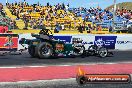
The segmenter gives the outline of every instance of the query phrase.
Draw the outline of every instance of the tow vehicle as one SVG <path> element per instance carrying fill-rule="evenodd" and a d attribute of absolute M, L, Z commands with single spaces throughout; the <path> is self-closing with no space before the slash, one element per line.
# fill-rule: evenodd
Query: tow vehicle
<path fill-rule="evenodd" d="M 105 57 L 109 54 L 108 50 L 104 47 L 100 47 L 92 45 L 93 46 L 91 46 L 87 49 L 85 49 L 84 45 L 82 43 L 83 40 L 79 39 L 81 38 L 77 38 L 73 40 L 72 39 L 72 43 L 66 43 L 65 41 L 59 40 L 55 40 L 53 35 L 51 31 L 48 29 L 43 29 L 38 33 L 40 34 L 32 34 L 32 37 L 35 37 L 35 39 L 29 39 L 21 38 L 19 42 L 21 45 L 26 44 L 28 44 L 28 51 L 31 56 L 32 57 L 43 58 L 41 59 L 61 56 L 82 56 L 84 57 L 90 55 L 96 55 L 101 57 Z"/>

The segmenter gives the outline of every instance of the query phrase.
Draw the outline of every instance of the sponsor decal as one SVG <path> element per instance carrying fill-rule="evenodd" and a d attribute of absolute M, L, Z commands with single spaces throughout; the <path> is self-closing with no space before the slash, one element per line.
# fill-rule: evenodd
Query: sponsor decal
<path fill-rule="evenodd" d="M 65 42 L 71 43 L 72 36 L 53 36 L 55 40 L 59 40 L 58 39 Z"/>
<path fill-rule="evenodd" d="M 117 41 L 117 44 L 128 44 L 132 43 L 132 41 Z"/>
<path fill-rule="evenodd" d="M 18 46 L 18 35 L 10 34 L 6 35 L 8 34 L 0 34 L 0 51 L 7 50 L 11 50 L 9 49 L 14 50 L 14 49 L 17 50 Z"/>
<path fill-rule="evenodd" d="M 9 48 L 10 49 L 13 47 L 14 43 L 13 44 L 13 39 L 11 35 L 8 35 L 5 40 L 6 42 L 4 45 L 4 46 Z"/>
<path fill-rule="evenodd" d="M 116 40 L 117 36 L 95 36 L 95 38 L 94 45 L 99 46 L 103 46 L 107 48 L 108 49 L 115 49 Z"/>
<path fill-rule="evenodd" d="M 90 42 L 84 41 L 82 41 L 82 44 L 93 44 L 97 46 L 103 46 L 107 48 L 108 49 L 115 49 L 116 40 L 117 36 L 95 36 L 95 40 Z M 58 39 L 65 42 L 71 43 L 72 38 L 75 39 L 71 36 L 54 36 L 54 37 L 57 41 Z"/>
<path fill-rule="evenodd" d="M 92 42 L 82 42 L 82 44 L 95 44 Z"/>
<path fill-rule="evenodd" d="M 103 46 L 105 43 L 106 42 L 101 39 L 103 38 L 99 38 L 96 42 L 95 40 L 95 45 L 99 46 Z"/>

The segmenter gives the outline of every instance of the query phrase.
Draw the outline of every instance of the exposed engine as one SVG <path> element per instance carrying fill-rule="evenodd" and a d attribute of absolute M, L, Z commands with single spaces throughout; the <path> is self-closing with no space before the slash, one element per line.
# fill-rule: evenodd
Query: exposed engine
<path fill-rule="evenodd" d="M 82 43 L 83 40 L 80 38 L 73 38 L 72 42 L 74 49 L 73 51 L 75 55 L 79 55 L 83 54 L 83 52 L 85 49 L 83 44 Z"/>

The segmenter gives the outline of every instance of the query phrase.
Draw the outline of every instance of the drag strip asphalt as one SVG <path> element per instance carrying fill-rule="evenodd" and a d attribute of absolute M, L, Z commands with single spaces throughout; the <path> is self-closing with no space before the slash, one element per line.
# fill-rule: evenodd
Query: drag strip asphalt
<path fill-rule="evenodd" d="M 23 55 L 10 55 L 0 56 L 0 67 L 8 67 L 15 66 L 13 67 L 28 66 L 52 66 L 56 65 L 54 66 L 62 65 L 62 66 L 66 65 L 70 66 L 68 65 L 80 65 L 95 64 L 103 64 L 118 63 L 132 63 L 132 51 L 122 51 L 118 52 L 114 52 L 114 55 L 110 57 L 102 58 L 100 58 L 96 56 L 91 56 L 83 58 L 79 57 L 73 58 L 69 57 L 69 58 L 64 57 L 66 58 L 59 58 L 49 59 L 45 59 L 31 58 L 29 54 L 27 53 L 29 52 L 25 52 L 21 54 Z"/>
<path fill-rule="evenodd" d="M 4 83 L 0 83 L 0 88 L 132 88 L 132 83 L 124 84 L 116 84 L 118 83 L 114 84 L 102 84 L 104 83 L 100 84 L 88 84 L 81 86 L 78 85 L 75 78 L 70 78 L 72 79 L 64 79 L 46 80 L 33 81 L 27 82 L 14 82 Z"/>

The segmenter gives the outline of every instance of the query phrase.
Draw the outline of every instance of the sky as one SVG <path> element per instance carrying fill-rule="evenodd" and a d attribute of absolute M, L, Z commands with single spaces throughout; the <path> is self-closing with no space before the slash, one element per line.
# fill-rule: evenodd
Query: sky
<path fill-rule="evenodd" d="M 85 8 L 93 7 L 97 7 L 98 5 L 102 8 L 104 9 L 105 8 L 113 4 L 114 2 L 114 0 L 31 0 L 27 0 L 25 1 L 29 3 L 30 4 L 34 4 L 39 2 L 37 1 L 39 1 L 40 4 L 45 5 L 46 5 L 47 1 L 48 2 L 52 5 L 54 5 L 58 3 L 63 3 L 68 4 L 69 2 L 70 7 L 87 7 Z M 116 0 L 117 3 L 126 2 L 132 2 L 132 0 Z M 8 0 L 8 2 L 13 3 L 16 1 L 16 2 L 23 1 L 25 0 Z M 0 0 L 0 4 L 1 3 L 5 5 L 6 1 L 7 0 Z"/>

